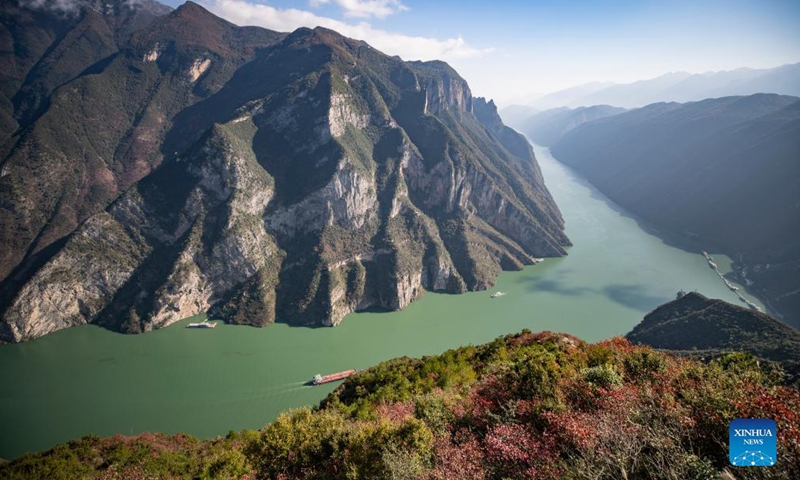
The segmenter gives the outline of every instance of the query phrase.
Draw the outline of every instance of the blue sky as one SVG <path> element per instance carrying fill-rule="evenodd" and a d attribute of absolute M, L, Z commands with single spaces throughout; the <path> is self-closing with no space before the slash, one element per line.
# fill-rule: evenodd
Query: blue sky
<path fill-rule="evenodd" d="M 236 24 L 252 24 L 283 31 L 320 24 L 338 30 L 345 35 L 365 40 L 377 48 L 410 60 L 440 58 L 449 62 L 468 80 L 475 94 L 495 98 L 502 103 L 525 101 L 536 96 L 591 81 L 627 82 L 653 77 L 672 71 L 705 72 L 743 67 L 766 68 L 800 61 L 800 0 L 674 0 L 670 1 L 618 0 L 484 1 L 363 0 L 194 0 Z M 167 0 L 167 4 L 177 6 L 183 1 Z"/>

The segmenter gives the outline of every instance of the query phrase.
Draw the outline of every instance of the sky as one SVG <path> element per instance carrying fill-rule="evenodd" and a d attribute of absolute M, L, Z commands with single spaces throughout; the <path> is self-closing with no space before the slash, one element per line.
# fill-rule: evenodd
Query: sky
<path fill-rule="evenodd" d="M 364 40 L 383 52 L 410 60 L 442 59 L 451 64 L 469 83 L 474 95 L 494 98 L 499 104 L 526 103 L 544 94 L 592 81 L 626 83 L 676 71 L 695 73 L 742 68 L 769 68 L 800 61 L 800 1 L 796 0 L 546 0 L 229 0 L 194 0 L 216 14 L 238 25 L 256 25 L 280 31 L 291 31 L 299 27 L 325 26 L 353 38 Z M 161 0 L 176 8 L 183 0 Z"/>

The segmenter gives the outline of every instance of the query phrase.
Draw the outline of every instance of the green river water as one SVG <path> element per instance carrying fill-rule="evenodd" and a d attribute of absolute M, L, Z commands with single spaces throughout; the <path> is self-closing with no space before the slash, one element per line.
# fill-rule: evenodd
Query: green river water
<path fill-rule="evenodd" d="M 91 433 L 103 436 L 144 432 L 184 432 L 203 438 L 224 434 L 231 430 L 261 427 L 285 409 L 315 404 L 336 386 L 309 387 L 302 385 L 315 374 L 364 368 L 394 357 L 435 354 L 461 345 L 482 343 L 521 329 L 562 331 L 593 341 L 627 333 L 649 310 L 674 297 L 679 288 L 734 302 L 738 301 L 700 255 L 674 248 L 643 229 L 633 218 L 603 196 L 576 173 L 553 159 L 545 148 L 535 148 L 548 186 L 565 217 L 567 233 L 575 245 L 564 258 L 545 260 L 542 264 L 500 275 L 495 288 L 508 294 L 493 300 L 486 291 L 454 295 L 428 294 L 402 312 L 350 314 L 338 328 L 304 328 L 278 324 L 263 329 L 224 325 L 212 330 L 183 329 L 189 319 L 155 332 L 139 335 L 121 335 L 93 326 L 75 327 L 27 343 L 0 347 L 0 457 L 8 459 Z M 714 255 L 724 273 L 731 262 L 721 255 Z"/>

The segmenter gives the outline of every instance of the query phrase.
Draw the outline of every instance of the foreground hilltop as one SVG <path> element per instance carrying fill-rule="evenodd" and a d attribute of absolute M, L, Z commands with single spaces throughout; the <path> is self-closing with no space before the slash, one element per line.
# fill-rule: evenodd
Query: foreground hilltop
<path fill-rule="evenodd" d="M 94 323 L 125 332 L 143 332 L 207 311 L 230 322 L 262 326 L 280 319 L 296 324 L 337 325 L 348 312 L 373 307 L 399 310 L 428 290 L 456 293 L 488 288 L 502 269 L 519 269 L 541 257 L 564 255 L 568 243 L 560 213 L 546 188 L 532 150 L 523 137 L 503 125 L 492 102 L 473 98 L 467 82 L 444 62 L 406 62 L 324 28 L 302 28 L 289 34 L 230 24 L 189 1 L 174 11 L 153 18 L 103 52 L 83 58 L 89 66 L 53 90 L 32 117 L 12 104 L 7 112 L 20 126 L 5 144 L 0 185 L 0 267 L 0 341 L 19 342 L 74 325 Z M 98 12 L 84 7 L 72 27 L 109 29 L 113 22 L 84 23 Z M 26 29 L 10 32 L 24 43 Z"/>
<path fill-rule="evenodd" d="M 39 454 L 25 456 L 0 468 L 0 477 L 9 479 L 132 478 L 408 479 L 597 478 L 710 479 L 727 470 L 728 478 L 797 478 L 800 473 L 800 390 L 775 385 L 775 379 L 744 354 L 727 355 L 706 364 L 631 344 L 622 337 L 591 345 L 564 334 L 522 332 L 475 347 L 463 347 L 434 357 L 393 359 L 351 377 L 316 408 L 288 411 L 260 431 L 232 432 L 224 438 L 202 441 L 183 435 L 150 435 L 107 438 L 87 437 Z M 737 417 L 774 418 L 778 425 L 778 464 L 767 469 L 729 467 L 727 446 L 728 422 Z"/>

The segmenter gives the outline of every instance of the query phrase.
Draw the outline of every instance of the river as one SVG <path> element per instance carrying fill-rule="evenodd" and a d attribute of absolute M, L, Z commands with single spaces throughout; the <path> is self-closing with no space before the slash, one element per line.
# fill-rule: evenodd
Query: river
<path fill-rule="evenodd" d="M 566 219 L 567 233 L 574 244 L 567 256 L 499 276 L 495 289 L 508 294 L 492 300 L 487 291 L 455 295 L 429 293 L 402 312 L 350 314 L 338 328 L 306 328 L 277 324 L 264 329 L 223 325 L 207 330 L 184 329 L 188 319 L 168 328 L 141 335 L 121 335 L 90 325 L 64 330 L 30 342 L 0 347 L 3 380 L 0 384 L 0 457 L 8 459 L 91 433 L 107 436 L 119 433 L 126 435 L 147 431 L 184 432 L 203 438 L 226 434 L 230 430 L 261 427 L 285 409 L 315 404 L 336 386 L 309 387 L 302 385 L 315 374 L 363 368 L 394 357 L 435 354 L 461 345 L 482 343 L 524 328 L 568 332 L 591 342 L 627 332 L 649 311 L 672 298 L 681 289 L 736 302 L 736 296 L 726 288 L 702 256 L 666 244 L 567 167 L 552 158 L 547 149 L 535 147 L 548 186 Z M 729 271 L 730 260 L 712 251 L 722 271 Z"/>

